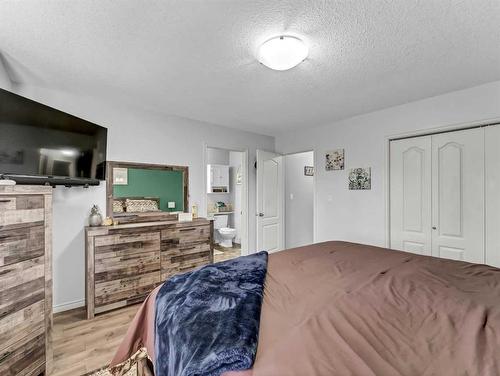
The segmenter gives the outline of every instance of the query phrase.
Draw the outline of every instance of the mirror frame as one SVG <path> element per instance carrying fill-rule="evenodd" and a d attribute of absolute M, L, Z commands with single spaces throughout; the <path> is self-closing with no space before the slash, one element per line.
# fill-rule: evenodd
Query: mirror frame
<path fill-rule="evenodd" d="M 143 163 L 128 162 L 114 161 L 106 161 L 106 212 L 108 217 L 114 218 L 114 214 L 112 209 L 113 203 L 113 168 L 136 168 L 160 170 L 173 171 L 179 171 L 183 172 L 183 182 L 184 198 L 183 202 L 184 206 L 184 212 L 189 212 L 189 167 L 187 166 L 167 165 Z M 133 216 L 141 216 L 141 213 L 134 213 Z M 121 215 L 118 217 L 126 217 L 126 213 L 125 215 Z M 167 214 L 166 212 L 161 212 Z"/>

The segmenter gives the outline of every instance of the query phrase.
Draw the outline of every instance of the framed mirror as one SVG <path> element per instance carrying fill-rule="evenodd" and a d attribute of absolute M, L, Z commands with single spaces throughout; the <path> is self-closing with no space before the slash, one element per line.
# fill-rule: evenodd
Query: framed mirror
<path fill-rule="evenodd" d="M 109 161 L 106 168 L 107 174 L 106 180 L 107 200 L 107 215 L 120 222 L 139 222 L 171 219 L 179 212 L 185 212 L 189 211 L 188 183 L 189 179 L 187 166 L 182 166 L 136 163 Z"/>

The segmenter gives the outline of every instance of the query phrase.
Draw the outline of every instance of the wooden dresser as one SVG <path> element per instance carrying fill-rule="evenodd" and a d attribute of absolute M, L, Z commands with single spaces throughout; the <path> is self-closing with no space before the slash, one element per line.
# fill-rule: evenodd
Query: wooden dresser
<path fill-rule="evenodd" d="M 50 373 L 52 362 L 51 338 L 52 328 L 52 268 L 51 241 L 52 188 L 43 186 L 0 186 L 0 375 L 37 375 Z"/>
<path fill-rule="evenodd" d="M 152 290 L 172 275 L 189 271 L 199 266 L 213 262 L 213 222 L 206 219 L 199 218 L 189 222 L 167 221 L 124 224 L 114 226 L 86 227 L 86 295 L 87 317 L 92 318 L 99 313 L 143 301 Z"/>

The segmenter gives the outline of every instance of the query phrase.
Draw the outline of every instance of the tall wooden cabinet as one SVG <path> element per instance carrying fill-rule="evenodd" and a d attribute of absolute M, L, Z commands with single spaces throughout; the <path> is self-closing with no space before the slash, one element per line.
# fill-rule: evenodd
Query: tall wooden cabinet
<path fill-rule="evenodd" d="M 51 232 L 52 188 L 43 186 L 0 186 L 0 375 L 36 375 L 50 373 L 52 360 L 51 338 L 52 328 L 52 275 Z"/>
<path fill-rule="evenodd" d="M 86 294 L 87 316 L 90 320 L 96 314 L 142 301 L 152 290 L 166 279 L 175 274 L 189 271 L 199 266 L 213 262 L 213 222 L 200 218 L 189 222 L 169 221 L 125 224 L 107 227 L 86 227 Z"/>

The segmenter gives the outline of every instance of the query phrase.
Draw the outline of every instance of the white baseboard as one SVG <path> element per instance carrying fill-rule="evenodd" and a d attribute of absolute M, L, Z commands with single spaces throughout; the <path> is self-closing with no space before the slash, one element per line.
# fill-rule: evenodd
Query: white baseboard
<path fill-rule="evenodd" d="M 58 304 L 53 306 L 53 313 L 58 313 L 85 306 L 85 300 L 76 300 L 78 301 L 66 302 L 68 303 Z"/>

